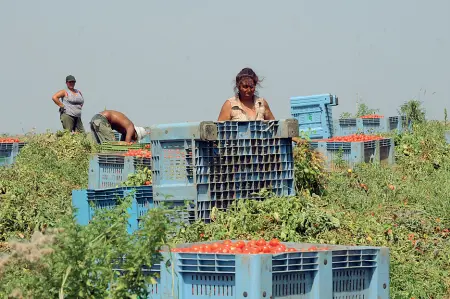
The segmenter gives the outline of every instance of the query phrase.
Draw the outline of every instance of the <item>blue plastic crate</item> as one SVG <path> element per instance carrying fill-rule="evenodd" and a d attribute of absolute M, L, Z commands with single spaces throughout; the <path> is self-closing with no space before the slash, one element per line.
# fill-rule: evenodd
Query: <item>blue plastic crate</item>
<path fill-rule="evenodd" d="M 332 106 L 338 105 L 338 101 L 337 97 L 329 94 L 325 94 L 321 95 L 317 95 L 300 97 L 291 97 L 290 101 L 291 103 L 291 116 L 298 120 L 299 126 L 299 131 L 308 134 L 310 139 L 320 139 L 329 138 L 333 136 Z"/>
<path fill-rule="evenodd" d="M 267 189 L 280 196 L 286 196 L 295 195 L 294 180 L 294 167 L 291 138 L 279 138 L 277 139 L 255 139 L 221 140 L 217 142 L 191 141 L 152 141 L 153 181 L 155 200 L 164 201 L 168 195 L 171 199 L 180 202 L 187 200 L 194 202 L 195 218 L 209 221 L 211 209 L 215 207 L 221 210 L 226 210 L 229 205 L 237 199 L 261 199 L 254 194 L 263 189 Z"/>
<path fill-rule="evenodd" d="M 444 136 L 447 143 L 450 143 L 450 131 L 445 131 Z"/>
<path fill-rule="evenodd" d="M 153 197 L 153 190 L 152 186 L 139 186 L 137 187 L 128 187 L 90 190 L 73 190 L 72 195 L 72 203 L 74 207 L 78 209 L 76 216 L 77 222 L 82 225 L 87 225 L 95 215 L 95 211 L 98 209 L 109 209 L 114 208 L 117 204 L 118 199 L 123 198 L 133 193 L 133 198 L 131 207 L 127 210 L 130 215 L 128 223 L 128 232 L 131 233 L 138 229 L 139 225 L 139 220 L 146 214 L 148 210 L 154 208 Z"/>
<path fill-rule="evenodd" d="M 287 138 L 298 137 L 299 133 L 298 119 L 287 119 L 285 120 L 261 121 L 235 121 L 217 122 L 218 140 L 255 139 L 282 138 Z"/>
<path fill-rule="evenodd" d="M 19 152 L 19 143 L 0 143 L 0 166 L 4 166 L 13 164 Z"/>
<path fill-rule="evenodd" d="M 112 131 L 114 132 L 115 140 L 117 141 L 121 141 L 122 134 L 116 131 Z"/>
<path fill-rule="evenodd" d="M 394 117 L 380 118 L 359 118 L 341 119 L 333 121 L 334 136 L 345 136 L 358 133 L 371 134 L 382 133 L 386 133 L 395 130 L 400 133 L 406 130 L 411 129 L 411 123 L 407 121 L 406 116 L 392 116 Z"/>
<path fill-rule="evenodd" d="M 88 188 L 92 189 L 111 188 L 116 187 L 127 180 L 129 174 L 135 173 L 137 169 L 145 167 L 151 169 L 151 158 L 142 158 L 125 156 L 118 154 L 96 154 L 91 156 L 89 166 Z"/>
<path fill-rule="evenodd" d="M 165 125 L 154 126 L 151 130 L 151 140 L 153 166 L 152 173 L 155 201 L 173 201 L 179 203 L 186 200 L 192 202 L 191 211 L 195 213 L 195 219 L 202 219 L 209 222 L 212 208 L 224 210 L 236 199 L 261 199 L 254 194 L 263 189 L 271 191 L 280 196 L 295 195 L 294 180 L 294 167 L 291 137 L 298 134 L 298 125 L 296 120 L 282 120 L 270 122 L 255 121 L 251 122 L 222 122 L 214 124 L 209 133 L 202 136 L 210 136 L 209 140 L 201 139 L 201 129 L 198 125 L 189 127 L 185 124 L 174 124 L 175 128 Z M 287 136 L 272 138 L 268 136 Z M 191 134 L 193 138 L 185 139 Z"/>
<path fill-rule="evenodd" d="M 323 251 L 309 251 L 305 249 L 314 244 L 284 243 L 288 246 L 302 251 L 279 254 L 246 255 L 191 253 L 174 253 L 174 272 L 177 278 L 173 287 L 178 291 L 173 298 L 251 298 L 255 299 L 266 298 L 312 299 L 333 298 L 341 299 L 348 298 L 369 298 L 380 299 L 389 298 L 389 248 L 369 247 L 326 246 L 331 250 Z M 324 246 L 315 244 L 318 248 Z"/>
<path fill-rule="evenodd" d="M 155 284 L 149 285 L 150 298 L 156 299 L 163 298 L 194 299 L 209 298 L 213 299 L 226 298 L 235 299 L 240 298 L 259 299 L 263 298 L 286 299 L 322 299 L 327 298 L 346 299 L 351 298 L 384 299 L 389 298 L 389 266 L 390 260 L 388 248 L 382 247 L 326 245 L 321 244 L 285 243 L 288 247 L 295 247 L 299 251 L 280 254 L 240 254 L 174 253 L 162 252 L 163 261 L 151 267 L 144 267 L 144 272 L 156 274 L 159 276 Z M 311 251 L 307 250 L 310 246 L 327 247 L 329 250 Z M 123 271 L 119 262 L 116 269 L 120 275 Z M 176 247 L 187 247 L 193 244 L 184 244 Z"/>
<path fill-rule="evenodd" d="M 394 142 L 392 138 L 388 138 L 379 140 L 359 142 L 337 142 L 323 141 L 311 142 L 310 146 L 322 154 L 325 159 L 325 169 L 332 170 L 336 169 L 336 162 L 339 157 L 340 150 L 342 150 L 342 161 L 349 167 L 353 167 L 360 163 L 369 163 L 394 164 Z"/>

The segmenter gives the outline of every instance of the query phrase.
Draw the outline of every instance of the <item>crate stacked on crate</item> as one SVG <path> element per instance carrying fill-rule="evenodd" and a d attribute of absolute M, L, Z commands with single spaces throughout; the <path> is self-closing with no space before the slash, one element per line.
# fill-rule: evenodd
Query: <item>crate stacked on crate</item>
<path fill-rule="evenodd" d="M 410 122 L 408 122 L 406 116 L 399 116 L 385 117 L 381 115 L 372 114 L 364 116 L 357 118 L 339 119 L 333 121 L 334 136 L 344 136 L 359 133 L 369 134 L 384 133 L 390 132 L 395 130 L 400 133 L 410 128 L 411 126 Z"/>
<path fill-rule="evenodd" d="M 0 166 L 4 166 L 13 164 L 15 161 L 20 151 L 25 145 L 25 143 L 16 138 L 12 138 L 8 137 L 6 138 L 0 138 Z"/>
<path fill-rule="evenodd" d="M 292 137 L 298 135 L 298 122 L 294 120 L 271 121 L 225 122 L 215 123 L 211 122 L 159 125 L 151 127 L 151 136 L 153 167 L 153 181 L 155 202 L 172 202 L 175 206 L 183 205 L 185 201 L 189 201 L 189 221 L 196 219 L 210 221 L 212 208 L 224 210 L 236 199 L 259 198 L 255 194 L 265 188 L 279 196 L 295 194 L 293 183 L 293 171 Z"/>
<path fill-rule="evenodd" d="M 130 144 L 123 142 L 102 143 L 101 148 L 103 153 L 91 155 L 89 164 L 88 185 L 88 190 L 73 190 L 72 199 L 73 204 L 78 210 L 76 214 L 78 222 L 82 224 L 87 224 L 92 218 L 96 209 L 103 209 L 112 208 L 117 205 L 118 199 L 130 194 L 133 196 L 132 207 L 130 210 L 129 228 L 129 232 L 136 231 L 140 219 L 148 209 L 153 207 L 153 191 L 150 180 L 143 182 L 144 186 L 130 187 L 123 186 L 123 183 L 128 179 L 130 175 L 135 174 L 137 170 L 146 168 L 151 172 L 151 158 L 150 145 L 142 144 Z"/>
<path fill-rule="evenodd" d="M 308 135 L 310 139 L 321 139 L 333 137 L 333 126 L 332 107 L 338 105 L 338 99 L 336 96 L 329 94 L 320 94 L 322 95 L 301 96 L 291 97 L 290 101 L 291 109 L 291 116 L 299 121 L 299 131 Z"/>
<path fill-rule="evenodd" d="M 343 164 L 351 168 L 360 163 L 369 163 L 392 164 L 394 163 L 394 142 L 393 138 L 385 138 L 373 135 L 357 134 L 344 136 L 339 136 L 328 139 L 311 141 L 310 144 L 312 148 L 321 153 L 325 160 L 325 165 L 326 169 L 331 170 L 337 169 Z"/>
<path fill-rule="evenodd" d="M 339 299 L 350 298 L 389 299 L 389 265 L 390 261 L 389 248 L 382 247 L 325 245 L 298 243 L 282 243 L 275 246 L 289 248 L 287 251 L 268 250 L 264 251 L 263 247 L 248 244 L 256 241 L 226 241 L 224 242 L 194 243 L 179 245 L 170 252 L 163 250 L 163 261 L 151 267 L 144 267 L 146 273 L 156 275 L 156 283 L 149 285 L 150 298 L 178 298 L 182 299 L 209 298 L 248 298 L 252 299 L 271 298 L 312 299 L 334 298 Z M 117 270 L 122 273 L 125 271 L 118 263 Z M 244 250 L 236 251 L 242 244 Z M 266 247 L 272 249 L 273 247 L 270 242 Z"/>
<path fill-rule="evenodd" d="M 128 224 L 128 232 L 132 233 L 139 228 L 139 221 L 149 209 L 153 208 L 153 190 L 151 185 L 146 186 L 128 187 L 98 189 L 76 190 L 72 190 L 72 204 L 77 209 L 76 214 L 77 222 L 82 225 L 87 225 L 93 218 L 97 209 L 111 209 L 117 206 L 118 200 L 127 196 L 132 196 L 132 202 L 131 206 L 128 210 L 129 215 Z"/>

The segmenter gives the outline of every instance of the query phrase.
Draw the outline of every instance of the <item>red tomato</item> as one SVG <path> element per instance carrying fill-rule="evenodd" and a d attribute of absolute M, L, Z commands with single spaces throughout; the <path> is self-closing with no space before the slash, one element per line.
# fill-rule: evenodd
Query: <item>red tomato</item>
<path fill-rule="evenodd" d="M 269 243 L 270 246 L 275 247 L 279 245 L 280 243 L 280 241 L 279 240 L 275 238 L 275 239 L 270 240 Z"/>
<path fill-rule="evenodd" d="M 246 245 L 244 241 L 237 241 L 236 243 L 236 247 L 238 248 L 242 248 L 241 249 L 245 247 Z"/>
<path fill-rule="evenodd" d="M 233 244 L 231 240 L 225 240 L 223 243 L 223 244 L 228 245 L 232 245 Z"/>
<path fill-rule="evenodd" d="M 261 238 L 261 240 L 260 238 L 257 242 L 256 240 L 256 245 L 258 246 L 262 246 L 266 245 L 266 241 L 265 240 Z"/>
<path fill-rule="evenodd" d="M 252 241 L 248 241 L 246 245 L 246 246 L 251 247 L 255 247 L 256 245 L 256 241 L 254 240 L 250 240 Z"/>
<path fill-rule="evenodd" d="M 249 250 L 249 253 L 252 254 L 258 254 L 260 252 L 259 248 L 253 247 L 252 246 Z"/>

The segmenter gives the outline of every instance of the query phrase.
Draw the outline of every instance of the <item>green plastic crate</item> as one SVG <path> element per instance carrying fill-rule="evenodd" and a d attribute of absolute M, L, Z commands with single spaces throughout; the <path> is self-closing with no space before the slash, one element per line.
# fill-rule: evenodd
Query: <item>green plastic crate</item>
<path fill-rule="evenodd" d="M 146 144 L 138 143 L 134 143 L 130 145 L 122 142 L 105 142 L 100 145 L 100 151 L 104 153 L 107 152 L 126 152 L 130 149 L 145 149 Z"/>

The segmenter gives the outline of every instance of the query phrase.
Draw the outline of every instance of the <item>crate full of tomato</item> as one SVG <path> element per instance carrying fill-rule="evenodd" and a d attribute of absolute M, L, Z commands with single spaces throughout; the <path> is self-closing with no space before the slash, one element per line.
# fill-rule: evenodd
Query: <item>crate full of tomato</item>
<path fill-rule="evenodd" d="M 150 298 L 178 298 L 183 299 L 218 298 L 248 298 L 252 299 L 273 298 L 308 299 L 341 298 L 362 298 L 385 299 L 389 298 L 389 249 L 384 247 L 350 246 L 297 243 L 283 243 L 276 239 L 268 240 L 261 239 L 248 241 L 217 241 L 201 243 L 182 244 L 171 250 L 162 250 L 163 261 L 145 270 L 159 275 L 156 283 L 149 286 L 151 293 Z M 119 273 L 125 270 L 116 265 Z"/>
<path fill-rule="evenodd" d="M 152 166 L 150 146 L 148 144 L 145 149 L 130 149 L 126 152 L 106 153 L 96 154 L 91 156 L 89 166 L 89 176 L 88 189 L 94 189 L 109 188 L 116 187 L 129 179 L 130 175 L 134 174 L 139 170 L 144 171 L 143 175 L 150 176 Z M 150 181 L 148 178 L 143 183 Z"/>
<path fill-rule="evenodd" d="M 354 134 L 353 135 L 343 136 L 339 136 L 328 139 L 321 140 L 317 140 L 310 142 L 311 147 L 322 154 L 325 160 L 325 167 L 329 170 L 333 170 L 342 167 L 347 167 L 351 168 L 360 163 L 369 163 L 394 164 L 394 142 L 393 138 L 384 138 L 376 135 Z"/>
<path fill-rule="evenodd" d="M 17 156 L 24 143 L 21 143 L 19 139 L 15 138 L 0 138 L 0 166 L 9 165 L 10 165 L 14 163 Z"/>
<path fill-rule="evenodd" d="M 343 136 L 350 135 L 358 133 L 368 134 L 385 133 L 393 131 L 396 131 L 400 133 L 408 129 L 411 129 L 411 124 L 405 116 L 400 116 L 384 117 L 383 115 L 373 114 L 368 114 L 370 115 L 365 115 L 358 118 L 354 118 L 342 119 L 334 120 L 333 124 L 333 128 L 334 132 L 333 136 Z"/>

